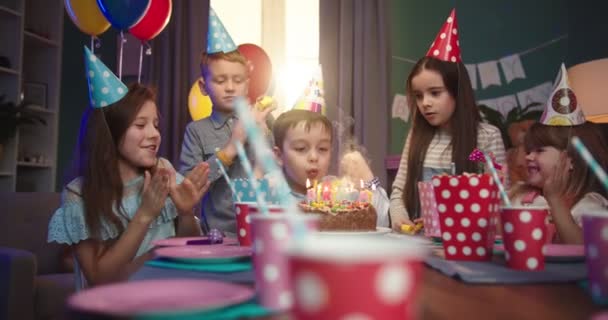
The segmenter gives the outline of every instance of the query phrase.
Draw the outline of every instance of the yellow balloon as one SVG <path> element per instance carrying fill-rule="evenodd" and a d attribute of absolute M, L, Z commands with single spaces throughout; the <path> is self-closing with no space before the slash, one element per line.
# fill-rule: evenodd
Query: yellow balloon
<path fill-rule="evenodd" d="M 99 8 L 96 0 L 64 0 L 66 10 L 71 19 L 80 30 L 85 33 L 92 36 L 96 36 L 106 31 L 111 25 L 103 15 Z"/>
<path fill-rule="evenodd" d="M 202 94 L 199 87 L 198 81 L 199 80 L 195 81 L 190 90 L 188 100 L 188 105 L 189 111 L 191 116 L 194 121 L 202 119 L 207 117 L 211 114 L 212 108 L 212 104 L 211 99 L 207 96 Z"/>

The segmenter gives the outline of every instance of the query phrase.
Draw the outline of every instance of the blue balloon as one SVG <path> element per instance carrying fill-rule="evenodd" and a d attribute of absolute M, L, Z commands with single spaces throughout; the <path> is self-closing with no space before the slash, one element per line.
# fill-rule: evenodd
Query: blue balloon
<path fill-rule="evenodd" d="M 111 24 L 115 28 L 123 31 L 127 30 L 140 21 L 143 16 L 144 16 L 150 5 L 150 0 L 97 0 L 97 3 L 102 13 Z"/>

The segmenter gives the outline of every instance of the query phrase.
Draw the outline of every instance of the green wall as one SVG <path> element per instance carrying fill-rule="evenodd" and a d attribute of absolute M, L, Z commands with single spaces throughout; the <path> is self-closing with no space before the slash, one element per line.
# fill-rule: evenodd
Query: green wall
<path fill-rule="evenodd" d="M 568 9 L 566 0 L 542 0 L 528 1 L 524 0 L 498 1 L 476 0 L 455 1 L 451 0 L 416 1 L 395 0 L 391 1 L 391 55 L 417 60 L 424 55 L 452 8 L 456 7 L 462 55 L 465 64 L 479 63 L 494 60 L 535 47 L 540 44 L 564 34 L 568 33 Z M 479 81 L 476 96 L 478 100 L 494 98 L 516 93 L 554 79 L 557 74 L 561 62 L 565 60 L 568 47 L 568 38 L 520 58 L 526 74 L 526 79 L 516 79 L 507 85 L 501 70 L 502 85 L 480 89 Z M 391 95 L 405 93 L 405 82 L 413 64 L 393 59 L 391 61 Z M 409 125 L 398 119 L 391 119 L 390 128 L 390 154 L 401 154 Z"/>
<path fill-rule="evenodd" d="M 64 30 L 62 60 L 61 95 L 60 104 L 59 135 L 59 140 L 57 160 L 57 170 L 56 189 L 60 191 L 65 183 L 65 179 L 71 168 L 74 151 L 77 141 L 81 117 L 84 111 L 88 106 L 88 94 L 84 68 L 84 45 L 90 46 L 90 37 L 82 33 L 72 22 L 66 13 L 64 21 Z M 115 71 L 116 59 L 116 31 L 111 28 L 100 36 L 101 42 L 101 47 L 94 50 L 101 55 L 100 56 L 108 67 Z"/>

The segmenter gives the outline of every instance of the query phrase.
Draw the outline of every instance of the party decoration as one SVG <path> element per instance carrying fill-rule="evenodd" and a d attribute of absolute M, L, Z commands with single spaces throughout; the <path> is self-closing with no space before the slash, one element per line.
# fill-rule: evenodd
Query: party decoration
<path fill-rule="evenodd" d="M 206 52 L 209 54 L 217 53 L 221 52 L 226 53 L 231 52 L 236 50 L 237 48 L 229 33 L 225 28 L 219 17 L 212 8 L 210 8 L 209 15 L 209 22 L 207 38 L 207 47 Z"/>
<path fill-rule="evenodd" d="M 315 112 L 319 112 L 325 115 L 326 113 L 326 105 L 324 97 L 324 91 L 323 78 L 321 66 L 318 67 L 303 92 L 294 105 L 293 109 L 300 109 L 307 110 Z"/>
<path fill-rule="evenodd" d="M 96 108 L 103 108 L 116 102 L 123 98 L 127 93 L 128 89 L 112 72 L 104 63 L 100 60 L 85 46 L 85 68 L 88 82 L 90 103 L 91 107 Z"/>
<path fill-rule="evenodd" d="M 149 8 L 139 22 L 130 28 L 129 32 L 139 39 L 139 40 L 146 41 L 153 39 L 164 29 L 170 20 L 172 9 L 172 0 L 150 0 L 150 4 Z"/>
<path fill-rule="evenodd" d="M 191 116 L 194 121 L 202 119 L 207 117 L 211 114 L 212 110 L 212 104 L 211 100 L 208 95 L 204 95 L 200 90 L 199 84 L 197 79 L 193 84 L 190 90 L 188 98 L 188 108 Z"/>
<path fill-rule="evenodd" d="M 97 36 L 103 33 L 110 27 L 110 23 L 106 19 L 99 8 L 96 0 L 65 0 L 64 2 L 66 10 L 70 18 L 73 22 L 82 32 L 91 36 Z"/>
<path fill-rule="evenodd" d="M 470 155 L 469 154 L 468 160 L 472 161 L 477 162 L 485 163 L 485 154 L 480 150 L 476 148 L 475 148 Z M 495 168 L 498 170 L 502 170 L 502 165 L 496 162 L 495 155 L 491 152 L 489 155 Z"/>
<path fill-rule="evenodd" d="M 118 30 L 125 31 L 138 23 L 146 13 L 150 6 L 151 0 L 97 0 L 98 5 L 102 13 L 109 22 Z"/>
<path fill-rule="evenodd" d="M 250 102 L 256 101 L 257 98 L 267 93 L 272 75 L 272 65 L 269 57 L 265 51 L 260 47 L 254 44 L 246 43 L 238 46 L 239 52 L 249 61 L 251 70 L 250 71 L 250 75 L 248 93 L 248 97 Z"/>
<path fill-rule="evenodd" d="M 561 68 L 555 83 L 554 88 L 545 106 L 544 112 L 541 117 L 540 122 L 546 125 L 553 126 L 574 126 L 583 124 L 585 121 L 585 117 L 583 113 L 582 108 L 578 103 L 576 96 L 574 92 L 569 85 L 567 71 L 564 64 L 562 63 Z"/>
<path fill-rule="evenodd" d="M 462 62 L 460 47 L 459 45 L 458 26 L 456 18 L 456 13 L 455 9 L 452 9 L 451 13 L 442 27 L 434 41 L 431 45 L 426 55 L 428 57 L 436 58 L 437 59 L 448 62 Z"/>

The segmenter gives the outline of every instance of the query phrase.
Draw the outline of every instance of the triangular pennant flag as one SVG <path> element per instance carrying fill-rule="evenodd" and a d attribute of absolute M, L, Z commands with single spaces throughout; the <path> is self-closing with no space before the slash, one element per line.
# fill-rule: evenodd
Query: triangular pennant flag
<path fill-rule="evenodd" d="M 308 83 L 302 94 L 298 99 L 294 105 L 292 109 L 301 109 L 308 110 L 314 112 L 319 112 L 324 115 L 326 115 L 326 105 L 324 97 L 324 91 L 323 78 L 321 66 L 318 66 L 310 81 Z"/>
<path fill-rule="evenodd" d="M 426 56 L 449 62 L 462 62 L 459 43 L 458 28 L 456 17 L 455 9 L 452 9 L 451 13 L 437 35 L 434 42 L 431 45 L 426 55 Z"/>
<path fill-rule="evenodd" d="M 545 106 L 545 109 L 541 117 L 540 122 L 546 125 L 555 126 L 574 126 L 583 124 L 585 121 L 585 117 L 583 113 L 582 108 L 578 103 L 577 97 L 569 85 L 567 71 L 565 66 L 562 62 L 561 68 L 555 83 L 554 88 Z"/>
<path fill-rule="evenodd" d="M 206 53 L 211 54 L 221 52 L 226 53 L 231 52 L 237 50 L 237 47 L 218 16 L 212 8 L 210 8 L 209 17 L 209 24 L 207 38 L 207 48 Z"/>
<path fill-rule="evenodd" d="M 85 66 L 91 107 L 96 108 L 103 108 L 116 102 L 123 98 L 127 93 L 128 89 L 124 83 L 99 59 L 85 46 Z"/>

